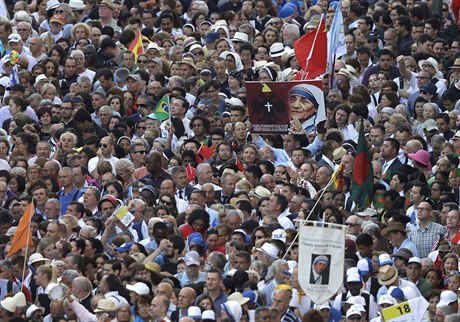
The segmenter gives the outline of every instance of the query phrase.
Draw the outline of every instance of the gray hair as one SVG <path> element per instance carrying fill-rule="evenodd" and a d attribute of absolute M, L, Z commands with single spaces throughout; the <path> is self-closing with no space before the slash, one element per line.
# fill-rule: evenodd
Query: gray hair
<path fill-rule="evenodd" d="M 135 171 L 133 163 L 130 160 L 126 159 L 119 159 L 115 164 L 115 169 L 117 172 L 121 170 L 128 170 L 131 174 Z"/>
<path fill-rule="evenodd" d="M 440 144 L 444 143 L 446 140 L 442 135 L 438 134 L 434 135 L 433 136 L 431 139 L 431 143 Z"/>
<path fill-rule="evenodd" d="M 25 11 L 24 10 L 20 10 L 14 14 L 14 19 L 17 24 L 18 21 L 23 22 L 27 22 L 30 24 L 32 23 L 32 19 L 30 15 Z"/>
<path fill-rule="evenodd" d="M 103 111 L 107 111 L 109 114 L 113 115 L 114 113 L 113 108 L 111 106 L 106 105 L 102 106 L 99 110 L 99 112 Z"/>
<path fill-rule="evenodd" d="M 277 274 L 283 271 L 283 268 L 281 267 L 288 265 L 287 261 L 283 259 L 276 259 L 268 269 L 268 274 L 267 272 L 266 280 L 270 280 L 274 278 L 276 274 Z"/>
<path fill-rule="evenodd" d="M 88 225 L 83 226 L 80 230 L 80 234 L 83 231 L 88 231 L 90 233 L 91 237 L 95 238 L 97 236 L 97 232 L 96 228 L 93 228 L 95 227 Z M 135 198 L 134 202 L 136 200 Z"/>
<path fill-rule="evenodd" d="M 77 57 L 75 56 L 83 56 L 83 60 L 84 58 L 84 53 L 80 50 L 76 49 L 72 51 L 70 55 L 70 57 L 75 58 Z"/>
<path fill-rule="evenodd" d="M 71 269 L 66 269 L 62 274 L 62 280 L 65 277 L 68 282 L 68 283 L 72 283 L 74 279 L 80 276 L 79 272 L 75 270 Z"/>
<path fill-rule="evenodd" d="M 59 200 L 55 198 L 50 198 L 45 202 L 48 203 L 52 203 L 56 204 L 60 209 L 61 204 Z"/>

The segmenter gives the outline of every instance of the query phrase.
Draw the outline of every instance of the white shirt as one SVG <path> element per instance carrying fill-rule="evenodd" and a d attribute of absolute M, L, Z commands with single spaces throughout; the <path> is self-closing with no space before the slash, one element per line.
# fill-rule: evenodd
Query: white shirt
<path fill-rule="evenodd" d="M 89 173 L 93 172 L 96 169 L 99 162 L 99 157 L 97 156 L 89 160 L 88 165 L 88 169 Z M 115 164 L 119 159 L 113 156 L 109 157 L 111 158 L 104 158 L 103 161 L 108 161 L 112 166 L 112 171 L 115 175 L 116 174 L 115 169 Z"/>

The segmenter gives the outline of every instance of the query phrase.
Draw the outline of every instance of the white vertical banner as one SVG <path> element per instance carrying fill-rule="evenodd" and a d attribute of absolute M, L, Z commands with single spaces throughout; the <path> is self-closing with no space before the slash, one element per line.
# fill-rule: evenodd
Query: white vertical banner
<path fill-rule="evenodd" d="M 314 303 L 319 304 L 324 302 L 336 294 L 342 285 L 344 276 L 345 236 L 345 232 L 339 225 L 334 228 L 310 226 L 301 226 L 299 237 L 299 282 L 304 292 Z"/>

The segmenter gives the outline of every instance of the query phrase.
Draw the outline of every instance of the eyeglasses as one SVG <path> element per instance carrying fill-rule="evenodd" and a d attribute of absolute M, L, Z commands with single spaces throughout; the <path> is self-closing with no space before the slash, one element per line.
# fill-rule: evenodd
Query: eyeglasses
<path fill-rule="evenodd" d="M 106 148 L 108 147 L 108 144 L 99 144 L 99 148 L 103 147 Z"/>
<path fill-rule="evenodd" d="M 137 129 L 145 130 L 148 128 L 145 126 L 138 126 Z"/>
<path fill-rule="evenodd" d="M 146 154 L 146 151 L 145 150 L 141 150 L 139 151 L 135 151 L 132 153 L 137 154 Z"/>
<path fill-rule="evenodd" d="M 362 225 L 359 224 L 349 223 L 345 223 L 350 227 L 357 227 Z"/>
<path fill-rule="evenodd" d="M 166 200 L 160 199 L 160 202 L 169 206 L 173 204 L 172 201 L 168 201 Z M 197 225 L 198 227 L 198 224 Z"/>
<path fill-rule="evenodd" d="M 433 67 L 431 64 L 422 64 L 422 68 L 428 68 Z"/>
<path fill-rule="evenodd" d="M 204 53 L 202 51 L 198 51 L 197 52 L 193 52 L 191 53 L 195 56 L 204 56 Z"/>

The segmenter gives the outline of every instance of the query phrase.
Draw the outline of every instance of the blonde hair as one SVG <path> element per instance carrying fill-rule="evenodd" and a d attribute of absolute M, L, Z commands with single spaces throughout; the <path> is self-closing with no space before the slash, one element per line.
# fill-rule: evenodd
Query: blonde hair
<path fill-rule="evenodd" d="M 48 90 L 53 90 L 56 96 L 57 92 L 57 90 L 55 86 L 54 85 L 50 83 L 46 83 L 45 86 L 44 84 L 41 92 L 40 95 L 43 97 Z"/>
<path fill-rule="evenodd" d="M 40 266 L 39 266 L 36 272 L 37 272 L 37 274 L 41 273 L 46 275 L 48 277 L 49 283 L 57 283 L 57 270 L 55 265 L 53 264 L 45 264 Z"/>

